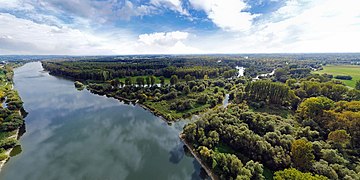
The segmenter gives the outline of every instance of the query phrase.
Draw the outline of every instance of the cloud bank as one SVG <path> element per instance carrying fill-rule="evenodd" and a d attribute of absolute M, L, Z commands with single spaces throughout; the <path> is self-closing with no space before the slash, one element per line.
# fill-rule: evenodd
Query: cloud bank
<path fill-rule="evenodd" d="M 360 52 L 360 46 L 357 45 L 360 40 L 360 1 L 356 0 L 273 0 L 265 4 L 261 0 L 251 4 L 248 0 L 149 0 L 145 1 L 117 0 L 88 1 L 82 0 L 73 1 L 65 0 L 44 1 L 40 0 L 16 0 L 12 1 L 0 0 L 0 54 L 53 54 L 76 55 L 143 54 L 186 54 L 209 53 L 276 53 L 311 52 Z"/>

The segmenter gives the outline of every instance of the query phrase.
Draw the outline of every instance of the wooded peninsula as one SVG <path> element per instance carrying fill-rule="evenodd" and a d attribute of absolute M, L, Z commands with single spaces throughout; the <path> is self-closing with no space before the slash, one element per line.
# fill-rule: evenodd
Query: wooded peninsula
<path fill-rule="evenodd" d="M 50 60 L 42 62 L 43 67 L 53 75 L 69 78 L 75 81 L 75 86 L 80 90 L 85 88 L 94 93 L 111 97 L 130 102 L 136 102 L 170 122 L 199 115 L 195 120 L 184 127 L 181 137 L 192 149 L 195 154 L 215 175 L 216 179 L 347 179 L 359 179 L 360 175 L 360 80 L 356 79 L 355 87 L 346 86 L 342 81 L 351 78 L 327 73 L 316 73 L 328 64 L 336 65 L 343 64 L 359 70 L 354 72 L 360 73 L 359 58 L 327 56 L 289 56 L 281 57 L 264 55 L 256 57 L 228 56 L 193 56 L 135 57 L 96 57 L 76 59 Z M 11 88 L 6 92 L 8 112 L 12 120 L 4 118 L 3 122 L 19 122 L 12 126 L 6 125 L 10 132 L 21 126 L 22 118 L 17 112 L 22 108 L 19 100 L 8 94 Z M 5 78 L 4 82 L 12 81 Z"/>

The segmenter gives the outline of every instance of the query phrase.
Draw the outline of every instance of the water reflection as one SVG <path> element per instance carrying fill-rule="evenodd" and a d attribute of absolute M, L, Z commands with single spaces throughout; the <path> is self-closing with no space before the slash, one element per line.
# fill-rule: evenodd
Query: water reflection
<path fill-rule="evenodd" d="M 183 145 L 177 136 L 185 122 L 175 123 L 171 126 L 149 112 L 136 105 L 127 105 L 111 98 L 94 95 L 85 90 L 77 91 L 74 87 L 73 82 L 51 76 L 42 71 L 40 63 L 30 63 L 20 68 L 16 69 L 14 78 L 15 84 L 24 102 L 24 107 L 29 113 L 26 119 L 26 132 L 21 139 L 22 153 L 11 158 L 0 174 L 0 179 L 18 180 L 61 179 L 150 179 L 200 179 L 200 165 L 191 157 L 184 155 Z"/>

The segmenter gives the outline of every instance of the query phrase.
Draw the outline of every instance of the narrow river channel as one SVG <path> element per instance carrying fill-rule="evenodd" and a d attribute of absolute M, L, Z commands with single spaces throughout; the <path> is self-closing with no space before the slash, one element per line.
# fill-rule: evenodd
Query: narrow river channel
<path fill-rule="evenodd" d="M 15 86 L 24 102 L 24 108 L 29 113 L 26 119 L 26 132 L 20 139 L 22 152 L 9 160 L 3 168 L 0 174 L 0 180 L 107 180 L 130 179 L 138 180 L 145 179 L 154 179 L 158 180 L 165 179 L 200 179 L 200 165 L 189 154 L 184 152 L 183 144 L 177 137 L 185 122 L 174 123 L 170 126 L 158 117 L 136 105 L 128 105 L 114 99 L 92 94 L 86 90 L 80 91 L 76 90 L 72 81 L 52 76 L 42 70 L 41 62 L 33 62 L 16 69 L 14 79 Z"/>

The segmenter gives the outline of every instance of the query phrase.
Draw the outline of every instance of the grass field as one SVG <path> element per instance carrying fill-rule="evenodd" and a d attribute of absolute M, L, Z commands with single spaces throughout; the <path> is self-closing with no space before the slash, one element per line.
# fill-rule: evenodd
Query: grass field
<path fill-rule="evenodd" d="M 357 80 L 360 80 L 360 66 L 356 65 L 327 65 L 323 67 L 324 69 L 320 71 L 316 71 L 312 73 L 316 73 L 323 74 L 325 73 L 330 74 L 334 76 L 339 75 L 348 75 L 352 76 L 352 80 L 340 80 L 343 82 L 348 86 L 349 86 L 354 88 Z"/>

